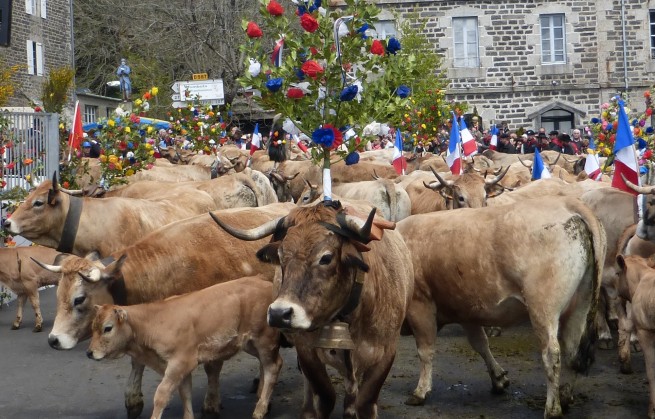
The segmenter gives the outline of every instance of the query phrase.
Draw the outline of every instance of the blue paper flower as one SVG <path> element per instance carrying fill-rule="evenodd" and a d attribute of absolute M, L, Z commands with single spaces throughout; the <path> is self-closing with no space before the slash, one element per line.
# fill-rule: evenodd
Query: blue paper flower
<path fill-rule="evenodd" d="M 600 119 L 598 118 L 592 118 L 591 121 L 593 124 L 596 124 L 600 123 Z"/>
<path fill-rule="evenodd" d="M 394 54 L 401 49 L 401 45 L 399 41 L 394 37 L 393 37 L 388 40 L 387 45 L 387 52 L 391 54 Z"/>
<path fill-rule="evenodd" d="M 298 5 L 297 8 L 297 14 L 299 17 L 303 15 L 307 11 L 305 6 L 303 5 Z"/>
<path fill-rule="evenodd" d="M 639 123 L 638 119 L 635 118 L 635 120 L 634 118 L 631 125 L 633 126 L 637 126 L 638 122 Z"/>
<path fill-rule="evenodd" d="M 146 131 L 144 129 L 140 129 L 139 131 L 139 135 L 143 137 L 144 135 L 145 137 Z"/>
<path fill-rule="evenodd" d="M 361 35 L 362 39 L 367 39 L 366 32 L 369 28 L 369 24 L 365 23 L 358 29 L 357 28 L 357 33 L 360 33 Z"/>
<path fill-rule="evenodd" d="M 345 87 L 342 91 L 340 95 L 340 100 L 343 101 L 349 101 L 353 100 L 356 96 L 358 92 L 358 86 L 356 85 L 352 85 Z"/>
<path fill-rule="evenodd" d="M 269 91 L 274 92 L 275 92 L 279 91 L 282 86 L 283 80 L 283 78 L 275 78 L 267 81 L 265 84 Z"/>
<path fill-rule="evenodd" d="M 309 11 L 312 12 L 316 10 L 321 7 L 322 3 L 322 0 L 314 0 L 313 5 L 309 7 Z"/>
<path fill-rule="evenodd" d="M 134 146 L 132 142 L 131 141 L 127 143 L 127 148 L 129 149 L 133 149 Z"/>
<path fill-rule="evenodd" d="M 193 113 L 194 116 L 198 116 L 199 114 L 199 113 L 198 109 L 194 108 L 192 113 Z"/>
<path fill-rule="evenodd" d="M 655 130 L 652 126 L 650 126 L 646 128 L 645 132 L 648 134 L 652 134 Z"/>
<path fill-rule="evenodd" d="M 643 139 L 642 138 L 638 138 L 637 141 L 638 145 L 638 149 L 643 149 L 647 147 L 648 146 L 647 142 Z"/>
<path fill-rule="evenodd" d="M 402 98 L 406 98 L 410 95 L 411 91 L 411 90 L 408 86 L 402 85 L 401 85 L 397 88 L 396 93 L 397 95 Z"/>
<path fill-rule="evenodd" d="M 301 69 L 297 67 L 295 69 L 295 73 L 299 80 L 303 80 L 305 79 L 305 75 Z"/>
<path fill-rule="evenodd" d="M 312 134 L 312 141 L 318 145 L 322 145 L 327 148 L 332 147 L 334 140 L 334 133 L 332 129 L 328 128 L 320 128 L 315 130 Z"/>
<path fill-rule="evenodd" d="M 358 164 L 360 158 L 359 153 L 358 153 L 355 151 L 353 151 L 346 156 L 345 160 L 345 164 L 348 165 Z"/>

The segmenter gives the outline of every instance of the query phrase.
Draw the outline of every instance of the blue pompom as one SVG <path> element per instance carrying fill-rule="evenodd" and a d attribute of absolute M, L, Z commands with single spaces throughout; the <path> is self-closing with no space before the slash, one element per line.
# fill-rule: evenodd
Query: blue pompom
<path fill-rule="evenodd" d="M 358 91 L 358 86 L 356 85 L 350 85 L 343 89 L 340 95 L 340 100 L 343 101 L 349 101 L 353 100 L 356 96 Z"/>
<path fill-rule="evenodd" d="M 403 98 L 407 98 L 410 94 L 411 93 L 411 89 L 408 86 L 402 85 L 397 88 L 396 93 L 399 97 Z"/>
<path fill-rule="evenodd" d="M 353 151 L 346 156 L 345 160 L 345 164 L 348 165 L 358 164 L 360 158 L 359 154 L 355 151 Z"/>
<path fill-rule="evenodd" d="M 600 119 L 598 118 L 592 118 L 591 121 L 591 123 L 596 124 L 600 123 Z"/>
<path fill-rule="evenodd" d="M 401 45 L 399 41 L 394 37 L 393 37 L 388 40 L 387 47 L 387 52 L 391 54 L 394 54 L 401 49 Z"/>
<path fill-rule="evenodd" d="M 283 80 L 283 78 L 275 78 L 268 80 L 265 84 L 269 91 L 274 92 L 275 92 L 279 91 L 282 86 Z"/>
<path fill-rule="evenodd" d="M 334 140 L 334 133 L 332 129 L 328 128 L 320 128 L 315 130 L 312 134 L 312 141 L 317 144 L 329 148 L 333 146 Z"/>
<path fill-rule="evenodd" d="M 653 134 L 651 133 L 655 132 L 654 128 L 651 126 L 650 126 L 646 128 L 645 132 L 648 134 Z"/>

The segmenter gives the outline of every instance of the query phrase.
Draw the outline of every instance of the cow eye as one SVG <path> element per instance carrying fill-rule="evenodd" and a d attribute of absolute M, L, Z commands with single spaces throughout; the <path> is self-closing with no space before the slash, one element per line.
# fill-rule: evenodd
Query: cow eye
<path fill-rule="evenodd" d="M 84 296 L 79 296 L 74 299 L 73 304 L 74 306 L 78 306 L 82 304 L 85 301 L 86 297 Z"/>
<path fill-rule="evenodd" d="M 113 327 L 112 325 L 108 325 L 104 327 L 103 332 L 103 333 L 107 334 L 106 333 L 112 332 L 110 331 L 114 328 Z"/>
<path fill-rule="evenodd" d="M 33 207 L 39 207 L 44 205 L 44 202 L 40 200 L 35 200 L 33 203 Z"/>
<path fill-rule="evenodd" d="M 326 254 L 322 256 L 319 262 L 320 265 L 327 265 L 331 263 L 333 255 L 331 254 Z"/>
<path fill-rule="evenodd" d="M 463 196 L 459 196 L 458 198 L 459 202 L 463 202 L 462 203 L 466 200 L 465 199 Z"/>

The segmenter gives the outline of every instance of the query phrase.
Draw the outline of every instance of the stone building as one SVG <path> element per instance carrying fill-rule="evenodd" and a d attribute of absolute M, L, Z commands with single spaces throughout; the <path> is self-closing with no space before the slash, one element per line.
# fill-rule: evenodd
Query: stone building
<path fill-rule="evenodd" d="M 72 0 L 0 0 L 0 53 L 4 64 L 9 66 L 18 65 L 22 66 L 15 79 L 16 87 L 14 96 L 7 105 L 11 109 L 20 109 L 29 106 L 30 101 L 40 102 L 42 85 L 51 70 L 67 66 L 73 68 L 73 45 L 71 29 L 72 17 L 71 12 Z"/>
<path fill-rule="evenodd" d="M 435 0 L 431 1 L 377 0 L 376 4 L 384 10 L 382 26 L 392 33 L 394 19 L 427 19 L 426 34 L 437 52 L 444 57 L 443 68 L 451 82 L 447 95 L 476 107 L 487 128 L 490 121 L 508 123 L 510 129 L 543 127 L 568 131 L 575 126 L 580 127 L 599 114 L 600 105 L 618 93 L 627 91 L 626 100 L 632 109 L 644 111 L 643 92 L 655 83 L 655 0 L 597 0 L 541 1 L 519 0 Z M 625 27 L 625 49 L 622 22 Z"/>

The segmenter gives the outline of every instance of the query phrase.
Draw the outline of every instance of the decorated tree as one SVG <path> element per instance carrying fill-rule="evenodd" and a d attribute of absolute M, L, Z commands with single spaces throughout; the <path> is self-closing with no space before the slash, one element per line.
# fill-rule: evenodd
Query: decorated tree
<path fill-rule="evenodd" d="M 215 108 L 209 105 L 202 105 L 196 101 L 194 103 L 190 103 L 185 107 L 169 112 L 169 118 L 173 134 L 178 138 L 182 137 L 189 141 L 192 150 L 206 154 L 213 154 L 217 146 L 224 143 L 230 129 L 233 125 L 232 114 L 228 106 L 224 117 L 222 112 L 215 110 Z"/>
<path fill-rule="evenodd" d="M 240 79 L 242 86 L 250 86 L 261 91 L 260 104 L 266 109 L 273 109 L 287 119 L 284 128 L 293 135 L 306 134 L 317 146 L 312 149 L 313 160 L 324 167 L 324 194 L 329 199 L 329 169 L 332 155 L 346 158 L 347 163 L 354 163 L 357 159 L 353 152 L 362 145 L 355 134 L 370 122 L 381 120 L 399 128 L 413 92 L 412 84 L 427 76 L 420 54 L 404 50 L 398 38 L 376 39 L 370 36 L 378 20 L 379 8 L 364 1 L 346 0 L 339 6 L 325 4 L 320 0 L 294 0 L 293 10 L 286 10 L 277 0 L 263 0 L 260 6 L 261 26 L 254 21 L 243 21 L 242 26 L 248 38 L 242 49 L 248 61 L 248 72 Z"/>

